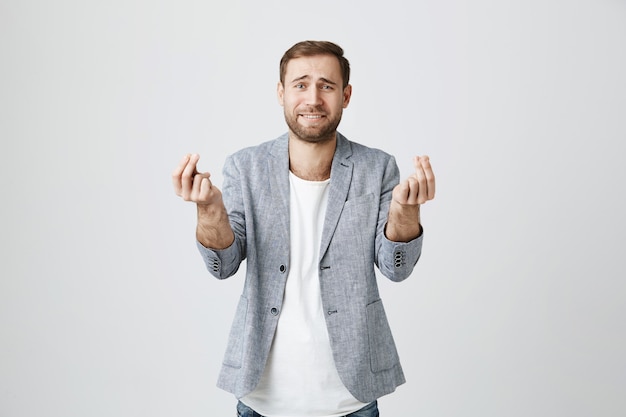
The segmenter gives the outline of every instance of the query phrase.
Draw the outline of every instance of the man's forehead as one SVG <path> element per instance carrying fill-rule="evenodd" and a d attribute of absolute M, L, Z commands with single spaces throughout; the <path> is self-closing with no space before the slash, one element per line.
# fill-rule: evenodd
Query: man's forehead
<path fill-rule="evenodd" d="M 292 80 L 304 77 L 312 77 L 316 78 L 320 77 L 333 78 L 341 77 L 341 69 L 338 60 L 334 55 L 322 55 L 305 56 L 291 59 L 287 64 L 286 70 L 287 80 Z"/>

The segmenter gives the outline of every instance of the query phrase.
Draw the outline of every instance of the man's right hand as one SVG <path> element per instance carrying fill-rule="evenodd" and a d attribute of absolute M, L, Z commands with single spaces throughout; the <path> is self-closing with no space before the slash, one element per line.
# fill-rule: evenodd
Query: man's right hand
<path fill-rule="evenodd" d="M 234 240 L 234 236 L 222 198 L 222 193 L 209 179 L 210 173 L 199 173 L 196 167 L 200 156 L 196 154 L 187 154 L 172 173 L 173 186 L 176 194 L 186 201 L 196 202 L 198 211 L 198 221 L 196 231 L 196 236 L 199 242 L 207 248 L 224 249 L 231 245 Z"/>
<path fill-rule="evenodd" d="M 203 173 L 197 171 L 197 165 L 199 158 L 199 154 L 187 154 L 180 162 L 176 169 L 172 172 L 172 179 L 175 193 L 184 200 L 194 202 L 198 204 L 205 205 L 213 204 L 221 202 L 221 191 L 210 182 L 210 173 L 207 172 Z"/>

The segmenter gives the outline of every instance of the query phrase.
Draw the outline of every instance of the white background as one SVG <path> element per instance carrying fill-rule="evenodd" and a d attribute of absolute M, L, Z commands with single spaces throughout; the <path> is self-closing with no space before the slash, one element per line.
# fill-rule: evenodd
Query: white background
<path fill-rule="evenodd" d="M 287 130 L 275 94 L 280 56 L 297 40 L 321 39 L 339 42 L 352 64 L 354 93 L 339 130 L 350 138 L 395 154 L 404 177 L 410 173 L 412 154 L 429 154 L 437 175 L 438 197 L 422 208 L 426 237 L 422 258 L 412 277 L 400 284 L 379 281 L 408 382 L 380 401 L 381 416 L 620 416 L 626 414 L 626 292 L 624 260 L 625 213 L 623 148 L 626 137 L 626 2 L 621 0 L 331 1 L 161 1 L 1 0 L 0 7 L 1 262 L 0 267 L 0 417 L 234 416 L 234 397 L 214 387 L 243 275 L 220 283 L 206 272 L 194 243 L 195 208 L 174 196 L 169 175 L 185 152 L 201 153 L 201 169 L 210 171 L 219 185 L 224 157 L 240 148 L 274 138 Z"/>

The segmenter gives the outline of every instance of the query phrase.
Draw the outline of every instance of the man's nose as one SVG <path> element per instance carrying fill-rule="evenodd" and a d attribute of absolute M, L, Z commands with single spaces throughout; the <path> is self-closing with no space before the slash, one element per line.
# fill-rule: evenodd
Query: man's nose
<path fill-rule="evenodd" d="M 307 91 L 307 95 L 306 100 L 308 105 L 317 105 L 321 104 L 321 93 L 319 89 L 317 88 L 312 88 Z"/>

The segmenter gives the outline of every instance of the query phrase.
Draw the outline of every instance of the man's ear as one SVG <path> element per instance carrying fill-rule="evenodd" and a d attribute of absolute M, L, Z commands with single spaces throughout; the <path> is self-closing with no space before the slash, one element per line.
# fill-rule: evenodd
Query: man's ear
<path fill-rule="evenodd" d="M 281 106 L 284 106 L 284 88 L 281 82 L 278 82 L 277 87 L 277 95 L 278 101 Z"/>
<path fill-rule="evenodd" d="M 344 109 L 347 108 L 348 104 L 349 104 L 352 92 L 352 86 L 349 84 L 344 88 L 343 93 L 343 107 Z"/>

